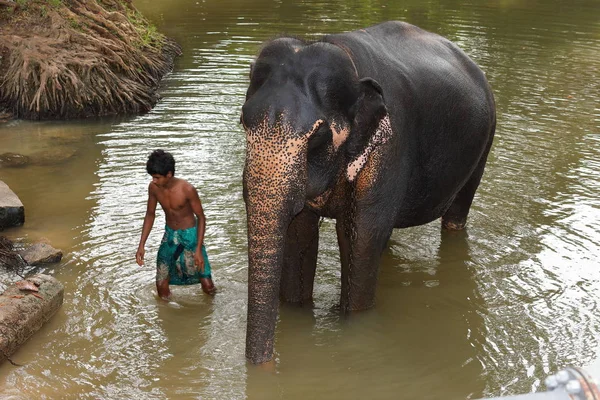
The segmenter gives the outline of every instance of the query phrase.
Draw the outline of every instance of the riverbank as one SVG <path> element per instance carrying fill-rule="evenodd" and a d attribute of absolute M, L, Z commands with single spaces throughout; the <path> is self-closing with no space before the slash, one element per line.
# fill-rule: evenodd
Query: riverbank
<path fill-rule="evenodd" d="M 159 99 L 157 91 L 161 78 L 172 69 L 174 58 L 182 53 L 177 44 L 160 33 L 139 13 L 130 0 L 109 0 L 87 1 L 78 0 L 18 1 L 1 0 L 0 5 L 0 86 L 4 87 L 0 94 L 0 121 L 15 118 L 34 120 L 47 119 L 66 119 L 123 114 L 136 114 L 149 111 Z"/>

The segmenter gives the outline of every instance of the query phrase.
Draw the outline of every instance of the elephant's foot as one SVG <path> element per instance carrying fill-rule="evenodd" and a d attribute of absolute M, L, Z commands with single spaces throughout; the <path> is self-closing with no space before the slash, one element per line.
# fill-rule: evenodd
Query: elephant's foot
<path fill-rule="evenodd" d="M 293 298 L 287 297 L 283 294 L 280 294 L 280 300 L 281 302 L 291 306 L 303 308 L 305 307 L 309 308 L 313 308 L 314 306 L 314 301 L 312 297 L 313 296 L 300 299 L 299 296 L 294 296 Z"/>
<path fill-rule="evenodd" d="M 372 305 L 355 307 L 351 308 L 346 308 L 345 311 L 343 305 L 342 307 L 342 311 L 344 315 L 356 314 L 364 312 L 374 308 L 374 302 Z"/>
<path fill-rule="evenodd" d="M 269 373 L 273 373 L 273 374 L 277 372 L 276 363 L 275 359 L 274 358 L 268 361 L 257 365 L 260 369 L 264 371 Z"/>
<path fill-rule="evenodd" d="M 354 290 L 348 294 L 347 292 L 342 294 L 340 306 L 341 312 L 344 314 L 357 313 L 368 310 L 374 308 L 375 304 L 375 300 L 374 291 L 369 291 L 369 293 L 362 293 L 358 291 Z"/>
<path fill-rule="evenodd" d="M 458 231 L 463 230 L 466 226 L 467 222 L 466 219 L 462 220 L 463 221 L 451 220 L 443 218 L 442 219 L 442 228 L 449 231 Z"/>

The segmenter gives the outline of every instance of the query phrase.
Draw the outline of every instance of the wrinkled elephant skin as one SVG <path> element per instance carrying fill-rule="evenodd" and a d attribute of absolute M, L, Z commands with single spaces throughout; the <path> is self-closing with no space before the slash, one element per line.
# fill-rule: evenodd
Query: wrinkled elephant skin
<path fill-rule="evenodd" d="M 326 36 L 313 44 L 285 37 L 266 42 L 252 66 L 249 85 L 241 118 L 246 134 L 246 160 L 243 176 L 248 228 L 249 287 L 246 356 L 252 363 L 264 363 L 272 358 L 279 299 L 304 304 L 311 302 L 318 247 L 318 227 L 320 216 L 335 219 L 342 266 L 340 303 L 343 312 L 373 307 L 380 258 L 393 229 L 424 224 L 441 217 L 445 229 L 462 229 L 482 176 L 495 131 L 495 106 L 492 93 L 483 73 L 456 45 L 441 37 L 406 23 L 387 22 L 376 26 L 352 32 Z"/>

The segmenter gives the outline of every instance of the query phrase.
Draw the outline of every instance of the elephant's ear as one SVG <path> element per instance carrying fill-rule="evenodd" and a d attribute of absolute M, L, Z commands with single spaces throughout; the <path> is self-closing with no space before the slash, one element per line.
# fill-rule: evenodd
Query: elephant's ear
<path fill-rule="evenodd" d="M 381 87 L 378 82 L 371 78 L 364 78 L 360 80 L 360 95 L 357 101 L 353 107 L 354 118 L 351 133 L 348 140 L 347 152 L 350 160 L 347 166 L 347 178 L 351 183 L 366 164 L 370 155 L 378 146 L 387 142 L 392 132 L 388 114 Z"/>
<path fill-rule="evenodd" d="M 254 61 L 250 63 L 249 75 L 249 79 L 250 83 L 252 83 L 252 80 L 255 68 L 255 63 Z M 251 94 L 251 87 L 252 85 L 250 84 L 248 88 L 246 93 L 245 100 L 247 101 Z"/>
<path fill-rule="evenodd" d="M 250 81 L 252 78 L 252 77 L 254 70 L 255 62 L 253 61 L 250 63 L 249 76 Z"/>

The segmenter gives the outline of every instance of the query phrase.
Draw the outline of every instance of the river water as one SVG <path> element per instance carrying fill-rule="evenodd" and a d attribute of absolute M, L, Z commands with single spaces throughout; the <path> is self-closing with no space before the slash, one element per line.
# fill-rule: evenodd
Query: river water
<path fill-rule="evenodd" d="M 600 3 L 592 0 L 496 0 L 487 2 L 448 0 L 308 0 L 300 2 L 288 0 L 135 0 L 135 5 L 162 31 L 182 45 L 183 55 L 161 86 L 162 99 L 149 114 L 130 118 L 61 122 L 10 122 L 0 126 L 0 152 L 43 155 L 44 162 L 20 168 L 0 169 L 0 177 L 21 197 L 26 209 L 26 225 L 3 232 L 13 239 L 30 241 L 45 237 L 66 253 L 62 263 L 38 270 L 53 275 L 65 284 L 64 305 L 53 319 L 11 358 L 23 367 L 0 366 L 0 397 L 10 399 L 52 398 L 255 399 L 346 398 L 461 399 L 542 391 L 544 377 L 567 365 L 584 365 L 599 357 L 600 305 Z M 356 29 L 389 19 L 404 20 L 443 35 L 459 44 L 485 71 L 493 87 L 498 105 L 498 130 L 486 172 L 474 202 L 466 232 L 455 234 L 441 233 L 439 221 L 424 226 L 395 231 L 382 260 L 375 309 L 346 318 L 339 316 L 340 267 L 334 223 L 323 221 L 313 309 L 282 306 L 276 333 L 276 365 L 269 370 L 248 365 L 244 357 L 247 288 L 246 224 L 241 185 L 245 140 L 239 121 L 251 61 L 263 41 L 284 32 L 315 40 L 323 34 Z M 134 261 L 144 213 L 149 177 L 144 170 L 147 153 L 156 148 L 170 149 L 177 159 L 176 174 L 197 186 L 208 218 L 206 241 L 218 294 L 212 299 L 195 287 L 176 288 L 170 304 L 156 300 L 154 284 L 154 259 L 165 218 L 160 212 L 146 248 L 147 265 L 141 268 Z"/>

